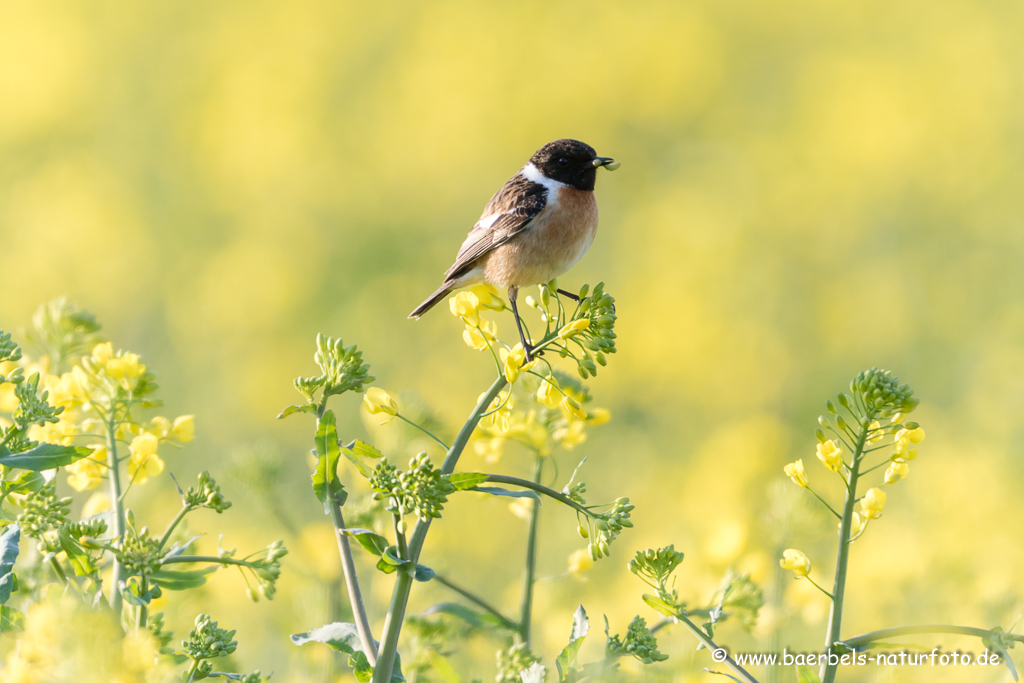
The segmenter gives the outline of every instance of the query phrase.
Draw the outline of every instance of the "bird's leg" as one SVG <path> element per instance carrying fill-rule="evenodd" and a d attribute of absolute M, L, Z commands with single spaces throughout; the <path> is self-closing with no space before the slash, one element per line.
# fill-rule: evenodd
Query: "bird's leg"
<path fill-rule="evenodd" d="M 511 285 L 508 289 L 509 300 L 513 311 L 519 334 L 525 353 L 525 363 L 532 361 L 532 352 L 534 347 L 527 342 L 519 314 L 517 308 L 517 301 L 518 287 Z"/>
<path fill-rule="evenodd" d="M 562 295 L 572 300 L 577 303 L 581 302 L 580 301 L 580 297 L 578 295 L 574 294 L 562 289 L 556 289 L 557 293 Z"/>

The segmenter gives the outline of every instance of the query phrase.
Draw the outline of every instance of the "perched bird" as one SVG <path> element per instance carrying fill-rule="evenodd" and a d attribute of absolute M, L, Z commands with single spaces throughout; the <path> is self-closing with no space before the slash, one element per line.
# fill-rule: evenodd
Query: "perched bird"
<path fill-rule="evenodd" d="M 549 282 L 571 268 L 590 248 L 597 230 L 598 210 L 593 192 L 598 167 L 614 170 L 620 165 L 611 158 L 597 156 L 593 148 L 578 140 L 560 139 L 542 146 L 518 172 L 497 191 L 487 204 L 481 217 L 470 231 L 440 287 L 411 313 L 409 318 L 417 319 L 454 290 L 483 282 L 506 288 L 527 359 L 531 358 L 532 347 L 525 337 L 517 308 L 517 295 L 520 287 Z M 575 295 L 560 289 L 559 293 L 578 300 Z"/>

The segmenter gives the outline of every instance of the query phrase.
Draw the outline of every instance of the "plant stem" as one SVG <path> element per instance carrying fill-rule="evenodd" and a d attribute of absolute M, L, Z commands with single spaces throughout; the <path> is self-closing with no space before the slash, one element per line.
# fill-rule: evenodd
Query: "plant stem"
<path fill-rule="evenodd" d="M 362 597 L 348 535 L 343 533 L 345 526 L 341 506 L 335 502 L 331 507 L 333 522 L 351 607 L 359 636 L 366 656 L 371 665 L 375 665 L 377 659 L 376 644 L 373 638 L 364 602 Z"/>
<path fill-rule="evenodd" d="M 453 583 L 443 576 L 435 573 L 433 580 L 448 588 L 476 605 L 485 611 L 500 619 L 503 625 L 510 630 L 516 631 L 519 630 L 519 624 L 508 618 L 495 608 L 477 595 Z"/>
<path fill-rule="evenodd" d="M 684 615 L 678 614 L 674 616 L 711 652 L 718 650 L 722 650 L 706 633 Z M 721 662 L 727 666 L 743 681 L 747 683 L 760 683 L 754 677 L 741 666 L 730 656 L 727 653 L 725 659 Z"/>
<path fill-rule="evenodd" d="M 550 488 L 529 480 L 503 475 L 498 475 L 488 474 L 486 481 L 516 486 L 530 490 L 545 495 L 574 509 L 592 518 L 593 513 L 588 509 L 565 495 Z M 466 489 L 471 491 L 474 489 Z"/>
<path fill-rule="evenodd" d="M 417 429 L 432 439 L 447 451 L 450 447 L 441 440 L 441 439 L 425 428 L 407 418 L 400 413 L 396 413 L 395 417 L 396 417 Z"/>
<path fill-rule="evenodd" d="M 169 524 L 161 538 L 158 549 L 161 549 L 165 546 L 174 530 L 179 523 L 192 508 L 186 505 L 182 507 Z"/>
<path fill-rule="evenodd" d="M 136 620 L 136 630 L 144 629 L 146 627 L 148 618 L 148 606 L 144 601 L 139 607 Z M 148 579 L 146 575 L 142 573 L 141 578 L 141 592 L 144 596 L 148 591 Z"/>
<path fill-rule="evenodd" d="M 991 630 L 978 628 L 952 625 L 921 625 L 917 626 L 898 627 L 882 629 L 855 636 L 843 641 L 848 647 L 856 649 L 871 642 L 900 636 L 924 634 L 946 634 L 963 635 L 984 638 L 995 635 Z M 1024 643 L 1024 636 L 1003 634 L 1002 637 L 1007 637 L 1015 641 Z"/>
<path fill-rule="evenodd" d="M 117 443 L 113 418 L 106 420 L 107 436 L 108 465 L 110 480 L 110 495 L 114 510 L 113 519 L 115 542 L 123 540 L 125 529 L 125 519 L 124 504 L 122 499 L 117 452 Z M 115 556 L 113 560 L 109 602 L 112 610 L 116 615 L 120 615 L 122 604 L 122 600 L 120 584 L 123 579 L 123 567 Z"/>
<path fill-rule="evenodd" d="M 861 457 L 867 436 L 868 426 L 862 426 L 851 463 L 846 495 L 840 526 L 838 555 L 832 597 L 832 604 L 824 651 L 831 653 L 834 649 L 834 643 L 840 639 L 840 632 L 847 574 L 854 507 L 857 499 L 857 487 Z M 821 667 L 819 675 L 823 683 L 834 683 L 839 663 L 831 664 L 826 657 L 826 661 Z"/>
<path fill-rule="evenodd" d="M 379 650 L 372 683 L 390 683 L 394 667 L 399 637 L 413 580 L 412 572 L 403 569 L 396 573 L 397 577 L 384 627 L 384 632 Z M 505 376 L 499 376 L 480 400 L 472 412 L 450 448 L 441 467 L 441 474 L 452 474 L 462 453 L 478 423 L 480 418 L 507 383 Z M 413 571 L 417 562 L 430 525 L 430 520 L 419 520 L 415 527 L 408 545 L 409 558 Z"/>
<path fill-rule="evenodd" d="M 520 617 L 520 633 L 523 643 L 530 648 L 531 634 L 531 616 L 535 578 L 537 535 L 539 518 L 540 500 L 532 500 L 528 521 L 529 527 L 527 543 Z M 541 477 L 544 459 L 535 455 L 535 464 L 533 476 L 533 481 L 539 484 Z"/>
<path fill-rule="evenodd" d="M 826 501 L 822 498 L 819 494 L 809 487 L 805 487 L 838 519 L 842 519 L 842 516 Z"/>

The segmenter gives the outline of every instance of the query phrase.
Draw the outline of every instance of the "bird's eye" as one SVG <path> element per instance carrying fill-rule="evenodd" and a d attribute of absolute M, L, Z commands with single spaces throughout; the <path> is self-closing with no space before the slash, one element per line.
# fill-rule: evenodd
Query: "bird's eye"
<path fill-rule="evenodd" d="M 568 158 L 563 157 L 559 158 L 557 163 L 561 166 L 567 166 L 569 162 Z"/>

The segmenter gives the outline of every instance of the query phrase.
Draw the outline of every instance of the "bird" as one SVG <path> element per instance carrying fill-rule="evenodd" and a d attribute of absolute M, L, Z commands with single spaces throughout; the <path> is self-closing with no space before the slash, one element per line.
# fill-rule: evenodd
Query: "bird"
<path fill-rule="evenodd" d="M 506 289 L 527 361 L 531 360 L 533 348 L 526 339 L 517 307 L 517 295 L 521 287 L 549 282 L 567 271 L 583 257 L 592 245 L 598 226 L 598 211 L 594 189 L 598 169 L 616 170 L 620 165 L 613 158 L 598 156 L 590 145 L 574 139 L 560 139 L 545 144 L 530 157 L 527 163 L 493 195 L 463 243 L 452 266 L 445 272 L 442 284 L 408 316 L 412 319 L 418 319 L 454 290 L 484 282 Z M 578 301 L 578 296 L 558 288 L 558 293 Z"/>

